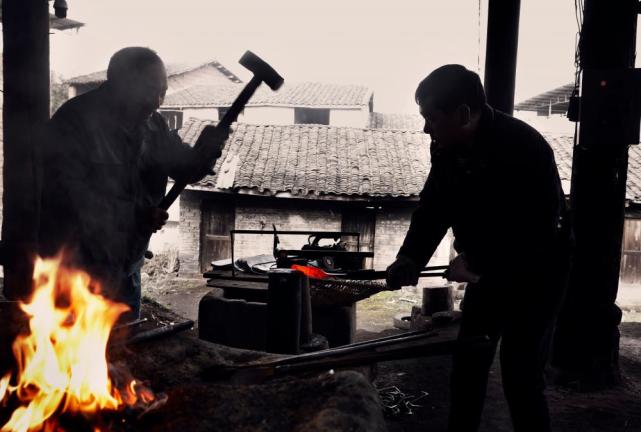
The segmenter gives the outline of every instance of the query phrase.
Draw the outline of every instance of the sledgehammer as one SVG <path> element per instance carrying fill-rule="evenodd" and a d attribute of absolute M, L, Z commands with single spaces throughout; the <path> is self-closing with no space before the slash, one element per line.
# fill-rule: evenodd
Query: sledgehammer
<path fill-rule="evenodd" d="M 238 116 L 261 83 L 265 83 L 274 91 L 279 89 L 285 80 L 268 64 L 256 55 L 250 51 L 246 51 L 239 61 L 240 64 L 250 70 L 254 75 L 237 97 L 216 127 L 205 127 L 196 142 L 195 148 L 199 148 L 209 142 L 211 137 L 222 130 L 226 132 L 232 123 L 236 121 Z M 186 183 L 176 182 L 158 206 L 166 211 L 186 186 Z M 217 159 L 220 155 L 220 149 L 215 149 L 218 153 L 214 153 L 212 160 Z"/>

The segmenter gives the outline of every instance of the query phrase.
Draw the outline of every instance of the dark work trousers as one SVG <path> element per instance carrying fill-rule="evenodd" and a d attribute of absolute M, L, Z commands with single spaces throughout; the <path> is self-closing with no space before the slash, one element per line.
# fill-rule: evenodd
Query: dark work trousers
<path fill-rule="evenodd" d="M 464 344 L 453 357 L 453 366 L 451 378 L 451 403 L 448 431 L 453 432 L 478 431 L 486 393 L 488 376 L 499 341 L 501 342 L 500 353 L 501 370 L 504 393 L 508 403 L 515 432 L 546 432 L 551 430 L 547 403 L 544 393 L 545 384 L 543 375 L 553 331 L 554 322 L 563 297 L 565 282 L 565 273 L 552 272 L 549 279 L 539 282 L 518 280 L 510 288 L 503 282 L 484 280 L 476 284 L 468 284 L 463 302 L 463 310 L 458 339 L 462 341 L 469 337 L 488 335 L 492 342 L 488 348 L 465 349 Z"/>

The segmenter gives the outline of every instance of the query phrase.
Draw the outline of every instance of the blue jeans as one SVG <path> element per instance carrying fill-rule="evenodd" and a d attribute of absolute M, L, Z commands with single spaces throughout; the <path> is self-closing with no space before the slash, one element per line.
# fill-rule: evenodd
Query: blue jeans
<path fill-rule="evenodd" d="M 141 259 L 133 266 L 128 275 L 124 276 L 124 280 L 121 282 L 119 291 L 116 300 L 126 304 L 130 307 L 130 310 L 121 317 L 121 321 L 132 321 L 140 318 L 141 306 L 141 269 L 145 259 L 142 256 Z"/>
<path fill-rule="evenodd" d="M 120 300 L 128 305 L 132 309 L 126 314 L 127 320 L 132 321 L 140 318 L 141 302 L 141 271 L 139 267 L 135 272 L 126 277 L 125 283 L 123 285 L 123 291 Z"/>

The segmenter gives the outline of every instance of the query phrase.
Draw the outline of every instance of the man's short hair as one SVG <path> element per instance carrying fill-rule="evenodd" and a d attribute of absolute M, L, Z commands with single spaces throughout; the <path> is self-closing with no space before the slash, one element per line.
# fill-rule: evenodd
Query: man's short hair
<path fill-rule="evenodd" d="M 450 64 L 439 67 L 432 72 L 419 84 L 415 93 L 415 100 L 420 105 L 428 99 L 435 108 L 449 112 L 464 104 L 468 105 L 473 112 L 478 112 L 486 104 L 486 96 L 479 76 L 474 72 L 467 69 L 463 65 Z"/>
<path fill-rule="evenodd" d="M 163 62 L 156 52 L 149 48 L 143 47 L 127 47 L 116 52 L 110 59 L 107 71 L 107 80 L 113 82 L 132 79 L 134 75 L 152 65 L 160 65 L 164 66 Z"/>

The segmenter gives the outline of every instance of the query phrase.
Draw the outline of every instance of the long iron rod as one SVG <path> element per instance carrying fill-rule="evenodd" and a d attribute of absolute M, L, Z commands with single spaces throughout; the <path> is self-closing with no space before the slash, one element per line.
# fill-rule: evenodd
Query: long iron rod
<path fill-rule="evenodd" d="M 377 351 L 371 352 L 367 351 L 359 352 L 343 357 L 331 358 L 326 358 L 299 363 L 280 365 L 274 367 L 274 375 L 335 368 L 365 365 L 385 361 L 427 356 L 446 355 L 452 354 L 459 346 L 457 340 L 448 340 L 450 341 L 432 342 L 421 345 L 394 347 L 384 351 Z"/>
<path fill-rule="evenodd" d="M 122 342 L 127 345 L 145 342 L 169 336 L 176 333 L 191 329 L 195 321 L 189 320 L 184 322 L 173 324 L 139 333 Z"/>
<path fill-rule="evenodd" d="M 270 362 L 271 366 L 276 366 L 299 363 L 317 360 L 333 356 L 337 356 L 357 353 L 383 347 L 392 346 L 397 344 L 413 342 L 427 338 L 434 337 L 439 334 L 435 332 L 431 332 L 422 331 L 414 332 L 410 335 L 404 334 L 391 336 L 383 338 L 351 344 L 326 350 L 287 357 L 276 361 Z"/>
<path fill-rule="evenodd" d="M 428 342 L 420 345 L 402 346 L 393 346 L 383 351 L 366 351 L 354 353 L 347 355 L 340 355 L 335 358 L 325 358 L 297 363 L 276 365 L 272 362 L 237 367 L 213 368 L 205 372 L 203 376 L 207 379 L 214 379 L 227 378 L 233 381 L 246 383 L 263 381 L 278 376 L 294 373 L 308 372 L 338 368 L 360 366 L 384 361 L 452 354 L 459 350 L 475 350 L 486 346 L 491 340 L 486 336 L 467 339 L 463 341 L 459 340 L 451 340 L 436 342 Z"/>

